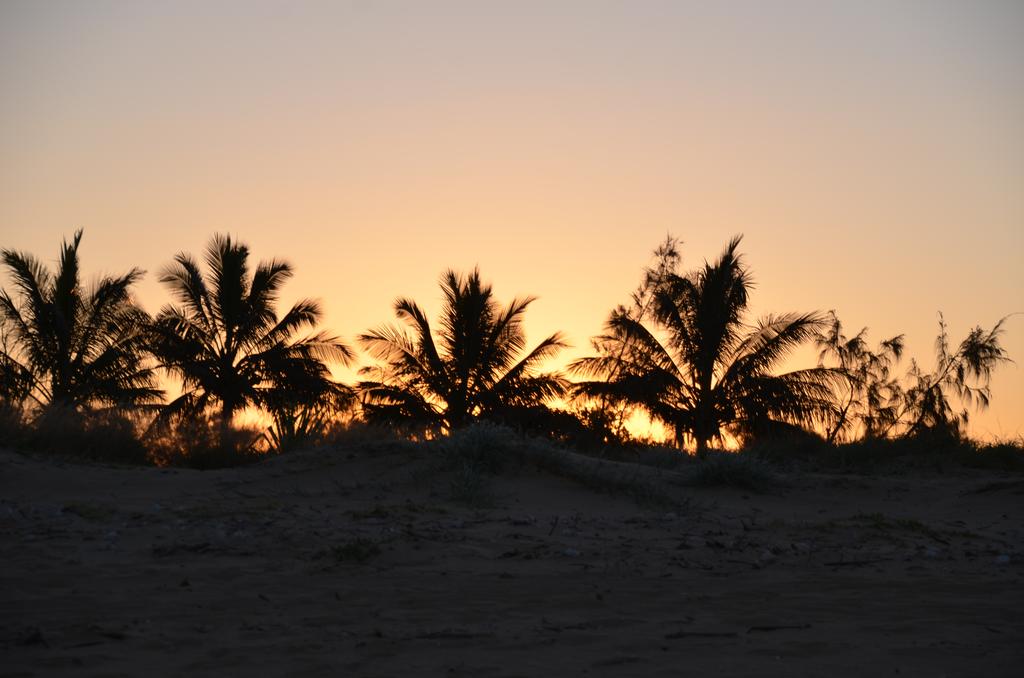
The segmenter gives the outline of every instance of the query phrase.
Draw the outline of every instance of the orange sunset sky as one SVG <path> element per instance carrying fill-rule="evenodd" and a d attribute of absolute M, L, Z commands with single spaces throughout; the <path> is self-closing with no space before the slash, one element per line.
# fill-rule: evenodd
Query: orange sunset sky
<path fill-rule="evenodd" d="M 938 311 L 944 311 L 954 339 L 1024 308 L 1024 4 L 1018 1 L 702 2 L 190 2 L 4 2 L 0 3 L 0 246 L 31 251 L 51 263 L 62 238 L 82 226 L 85 271 L 117 273 L 137 265 L 151 272 L 136 292 L 150 312 L 169 299 L 153 275 L 180 249 L 199 254 L 213 232 L 231 232 L 250 244 L 258 258 L 285 257 L 298 269 L 284 300 L 316 295 L 325 301 L 325 326 L 352 343 L 359 332 L 392 319 L 392 299 L 410 295 L 434 314 L 439 306 L 437 278 L 444 269 L 479 266 L 503 302 L 523 293 L 540 296 L 527 315 L 531 341 L 562 329 L 574 345 L 565 360 L 584 354 L 612 307 L 634 290 L 650 252 L 669 231 L 682 239 L 685 267 L 716 256 L 732 234 L 745 233 L 743 248 L 756 277 L 755 313 L 836 309 L 851 333 L 868 324 L 873 340 L 905 332 L 908 354 L 931 366 Z M 972 433 L 986 438 L 1024 435 L 1024 368 L 1010 363 L 994 375 L 992 408 L 974 418 Z M 1024 314 L 1009 318 L 1003 343 L 1013 359 L 1024 362 Z"/>

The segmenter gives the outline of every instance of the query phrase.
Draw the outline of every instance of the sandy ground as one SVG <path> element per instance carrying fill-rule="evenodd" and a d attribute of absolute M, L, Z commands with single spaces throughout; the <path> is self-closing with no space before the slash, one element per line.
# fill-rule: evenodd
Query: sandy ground
<path fill-rule="evenodd" d="M 523 465 L 494 479 L 492 508 L 472 508 L 449 499 L 450 478 L 419 452 L 396 446 L 369 446 L 340 451 L 295 453 L 254 467 L 215 471 L 129 469 L 56 462 L 0 450 L 0 675 L 570 676 L 575 675 L 1024 676 L 1024 477 L 975 472 L 920 477 L 792 476 L 785 487 L 760 495 L 729 488 L 679 488 L 677 506 L 639 505 L 629 497 L 604 494 Z"/>

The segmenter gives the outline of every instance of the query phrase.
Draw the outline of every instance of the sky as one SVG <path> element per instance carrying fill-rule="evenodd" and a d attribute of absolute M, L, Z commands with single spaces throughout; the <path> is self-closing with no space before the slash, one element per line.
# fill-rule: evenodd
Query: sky
<path fill-rule="evenodd" d="M 357 334 L 391 320 L 395 296 L 413 297 L 434 317 L 439 305 L 438 278 L 445 269 L 479 266 L 502 302 L 528 293 L 539 297 L 527 314 L 527 335 L 535 342 L 560 329 L 574 346 L 564 359 L 585 355 L 612 307 L 629 299 L 653 248 L 670 232 L 681 239 L 684 268 L 716 257 L 732 235 L 744 233 L 743 250 L 756 279 L 753 313 L 834 309 L 852 332 L 867 325 L 874 340 L 905 333 L 908 354 L 930 367 L 939 310 L 957 341 L 975 324 L 990 327 L 1003 316 L 1024 310 L 1024 2 L 1006 1 L 578 2 L 226 2 L 3 1 L 0 5 L 0 245 L 55 260 L 61 239 L 83 227 L 83 267 L 93 275 L 140 267 L 150 272 L 136 293 L 151 313 L 170 299 L 155 277 L 179 250 L 200 254 L 213 232 L 231 233 L 250 245 L 256 258 L 284 257 L 297 269 L 282 301 L 314 295 L 325 302 L 325 326 L 354 345 Z M 1011 363 L 995 373 L 991 409 L 973 418 L 973 435 L 1004 438 L 1024 435 L 1024 367 Z M 1024 363 L 1024 314 L 1009 317 L 1003 342 L 1011 357 Z M 809 350 L 791 366 L 814 364 Z"/>

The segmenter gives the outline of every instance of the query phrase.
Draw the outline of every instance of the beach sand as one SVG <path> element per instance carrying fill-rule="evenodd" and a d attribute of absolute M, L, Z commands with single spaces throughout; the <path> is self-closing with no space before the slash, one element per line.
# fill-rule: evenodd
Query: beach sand
<path fill-rule="evenodd" d="M 881 676 L 1012 676 L 1024 668 L 1024 478 L 980 470 L 876 476 L 788 475 L 784 484 L 761 494 L 730 488 L 671 486 L 672 502 L 655 504 L 597 491 L 525 464 L 507 470 L 491 482 L 492 506 L 466 506 L 450 499 L 451 472 L 439 471 L 423 447 L 365 443 L 345 449 L 297 452 L 253 466 L 212 471 L 92 466 L 0 450 L 0 675 L 381 676 Z"/>

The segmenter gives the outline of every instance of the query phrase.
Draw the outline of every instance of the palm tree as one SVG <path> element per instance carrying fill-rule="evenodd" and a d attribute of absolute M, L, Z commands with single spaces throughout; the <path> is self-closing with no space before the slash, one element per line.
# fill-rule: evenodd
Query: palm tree
<path fill-rule="evenodd" d="M 32 372 L 13 357 L 16 350 L 6 323 L 0 320 L 0 417 L 7 416 L 18 420 L 23 412 L 25 402 L 29 399 L 34 383 Z"/>
<path fill-rule="evenodd" d="M 621 307 L 610 316 L 605 333 L 592 342 L 599 355 L 576 360 L 570 367 L 573 372 L 598 378 L 575 385 L 576 397 L 617 400 L 642 409 L 672 430 L 677 445 L 693 444 L 702 457 L 714 441 L 722 442 L 726 433 L 743 438 L 780 429 L 786 424 L 807 425 L 822 422 L 833 407 L 829 385 L 838 377 L 834 371 L 826 368 L 804 369 L 777 375 L 772 370 L 797 346 L 812 338 L 824 322 L 818 314 L 788 314 L 761 318 L 752 328 L 743 323 L 753 280 L 737 251 L 740 237 L 734 238 L 717 261 L 683 277 L 672 269 L 650 280 L 652 299 L 649 328 L 646 316 Z"/>
<path fill-rule="evenodd" d="M 166 305 L 152 324 L 153 350 L 162 367 L 181 380 L 184 393 L 165 408 L 164 418 L 179 414 L 199 414 L 210 408 L 218 409 L 221 428 L 221 444 L 225 446 L 234 414 L 251 405 L 274 413 L 297 406 L 296 399 L 315 401 L 321 394 L 334 392 L 337 388 L 324 361 L 335 360 L 348 364 L 354 354 L 336 337 L 320 332 L 294 340 L 293 336 L 302 329 L 315 327 L 321 316 L 320 304 L 312 300 L 300 300 L 278 319 L 275 308 L 282 285 L 294 274 L 290 265 L 281 261 L 261 262 L 250 276 L 248 247 L 219 234 L 208 245 L 205 259 L 209 272 L 205 277 L 193 257 L 181 252 L 159 278 L 172 292 L 181 306 Z"/>
<path fill-rule="evenodd" d="M 535 297 L 518 298 L 502 308 L 493 297 L 491 286 L 482 282 L 478 268 L 466 277 L 449 270 L 440 280 L 444 300 L 437 340 L 424 312 L 414 301 L 400 297 L 395 303 L 396 316 L 410 328 L 411 334 L 401 327 L 384 326 L 361 335 L 360 341 L 383 366 L 364 368 L 363 374 L 371 378 L 360 383 L 364 396 L 364 409 L 371 420 L 409 426 L 431 434 L 451 431 L 478 418 L 499 418 L 510 411 L 534 406 L 564 393 L 565 383 L 560 375 L 537 373 L 538 366 L 566 346 L 560 333 L 550 335 L 520 359 L 527 346 L 522 324 L 525 311 Z"/>
<path fill-rule="evenodd" d="M 819 351 L 819 365 L 823 365 L 826 359 L 832 358 L 839 364 L 835 369 L 845 377 L 841 384 L 836 419 L 827 426 L 826 440 L 833 443 L 840 435 L 857 435 L 849 432 L 859 427 L 861 435 L 866 438 L 876 438 L 896 421 L 903 393 L 896 380 L 891 377 L 891 369 L 901 358 L 904 347 L 904 335 L 896 335 L 880 342 L 877 350 L 872 351 L 867 344 L 867 328 L 863 328 L 853 337 L 845 337 L 841 323 L 835 311 L 830 311 L 827 326 L 814 337 Z"/>
<path fill-rule="evenodd" d="M 4 338 L 0 360 L 0 375 L 5 399 L 30 400 L 45 413 L 59 409 L 78 411 L 98 407 L 136 408 L 158 402 L 164 393 L 155 386 L 155 374 L 146 359 L 146 328 L 150 317 L 132 301 L 129 288 L 143 276 L 143 271 L 134 268 L 122 276 L 101 278 L 88 290 L 80 284 L 79 248 L 83 230 L 78 230 L 70 243 L 64 240 L 56 272 L 51 272 L 30 254 L 4 249 L 0 257 L 14 284 L 14 296 L 6 291 L 0 292 L 0 321 Z"/>

